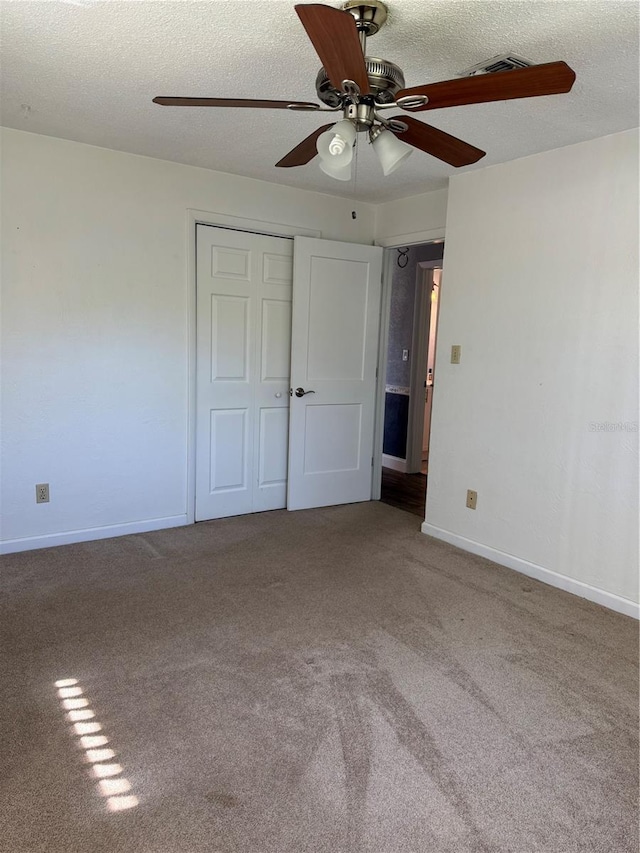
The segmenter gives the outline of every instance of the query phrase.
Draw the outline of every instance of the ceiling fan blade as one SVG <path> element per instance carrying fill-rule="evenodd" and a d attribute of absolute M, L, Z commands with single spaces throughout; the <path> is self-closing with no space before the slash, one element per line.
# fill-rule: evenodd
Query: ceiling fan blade
<path fill-rule="evenodd" d="M 334 125 L 331 123 L 318 128 L 294 148 L 277 163 L 276 167 L 288 168 L 307 164 L 316 156 L 317 152 L 316 143 L 319 136 Z"/>
<path fill-rule="evenodd" d="M 563 60 L 515 70 L 497 72 L 418 86 L 402 90 L 397 94 L 396 98 L 415 95 L 426 95 L 429 99 L 428 103 L 411 109 L 412 112 L 504 100 L 565 93 L 570 91 L 575 80 L 576 74 Z"/>
<path fill-rule="evenodd" d="M 358 85 L 361 94 L 368 94 L 370 89 L 365 62 L 359 36 L 354 17 L 350 13 L 320 4 L 295 5 L 296 11 L 334 87 L 339 90 L 343 88 L 342 84 L 344 80 L 352 80 Z"/>
<path fill-rule="evenodd" d="M 165 106 L 212 107 L 257 108 L 290 109 L 304 111 L 315 111 L 320 109 L 320 104 L 309 102 L 300 102 L 293 100 L 264 100 L 242 99 L 212 98 L 184 97 L 167 97 L 162 96 L 153 98 L 153 103 Z"/>
<path fill-rule="evenodd" d="M 393 118 L 408 124 L 408 130 L 396 133 L 399 139 L 455 167 L 469 165 L 476 162 L 485 156 L 485 152 L 465 142 L 438 129 L 405 115 L 398 115 Z"/>

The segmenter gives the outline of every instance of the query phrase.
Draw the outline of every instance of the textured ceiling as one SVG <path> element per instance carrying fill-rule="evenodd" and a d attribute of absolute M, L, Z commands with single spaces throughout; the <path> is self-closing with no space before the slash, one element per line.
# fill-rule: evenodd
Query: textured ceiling
<path fill-rule="evenodd" d="M 289 0 L 221 0 L 168 2 L 5 0 L 2 4 L 2 125 L 338 195 L 354 195 L 354 183 L 342 184 L 320 173 L 316 161 L 293 170 L 276 169 L 273 164 L 327 118 L 323 115 L 262 110 L 182 109 L 155 106 L 150 100 L 157 95 L 240 97 L 315 100 L 314 80 L 320 63 Z M 418 113 L 420 118 L 489 152 L 474 169 L 638 126 L 638 4 L 613 0 L 532 0 L 390 0 L 388 24 L 368 42 L 368 54 L 389 59 L 403 67 L 407 86 L 453 78 L 458 72 L 494 55 L 511 51 L 536 63 L 565 59 L 578 75 L 571 94 Z M 384 178 L 369 145 L 360 145 L 356 193 L 361 200 L 377 202 L 441 188 L 456 170 L 417 150 L 394 175 Z"/>

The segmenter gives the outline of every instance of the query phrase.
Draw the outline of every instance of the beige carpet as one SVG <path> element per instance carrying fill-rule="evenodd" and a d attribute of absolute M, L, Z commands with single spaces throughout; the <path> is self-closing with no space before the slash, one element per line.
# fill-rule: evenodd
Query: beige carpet
<path fill-rule="evenodd" d="M 5 853 L 375 853 L 620 853 L 637 851 L 638 623 L 421 535 L 416 517 L 380 503 L 292 513 L 278 512 L 202 524 L 192 527 L 7 556 L 0 572 L 0 849 Z M 74 698 L 82 720 L 98 726 L 75 730 L 62 703 Z M 78 682 L 69 688 L 54 686 L 61 678 Z"/>

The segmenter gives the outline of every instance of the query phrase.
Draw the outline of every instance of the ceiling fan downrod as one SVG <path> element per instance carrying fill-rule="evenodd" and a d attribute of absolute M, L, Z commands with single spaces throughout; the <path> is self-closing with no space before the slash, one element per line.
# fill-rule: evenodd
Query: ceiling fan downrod
<path fill-rule="evenodd" d="M 387 8 L 381 0 L 369 0 L 365 3 L 359 2 L 359 0 L 346 0 L 342 7 L 343 11 L 349 12 L 355 19 L 357 28 L 359 32 L 364 38 L 375 35 L 387 20 Z M 365 52 L 363 43 L 363 53 Z"/>

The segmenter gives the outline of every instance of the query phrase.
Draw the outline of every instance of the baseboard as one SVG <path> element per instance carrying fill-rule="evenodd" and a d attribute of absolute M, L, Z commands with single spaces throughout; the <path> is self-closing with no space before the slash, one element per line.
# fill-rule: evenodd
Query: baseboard
<path fill-rule="evenodd" d="M 108 526 L 76 530 L 53 534 L 9 540 L 0 541 L 0 554 L 5 554 L 70 544 L 147 532 L 185 525 L 189 523 L 188 516 L 184 515 L 166 517 Z"/>
<path fill-rule="evenodd" d="M 522 559 L 434 526 L 425 521 L 421 527 L 423 533 L 453 545 L 461 549 L 485 558 L 523 574 L 611 609 L 640 620 L 640 604 L 633 601 L 545 568 Z"/>
<path fill-rule="evenodd" d="M 406 474 L 406 459 L 402 459 L 398 457 L 382 454 L 382 466 L 387 468 L 401 472 Z"/>

